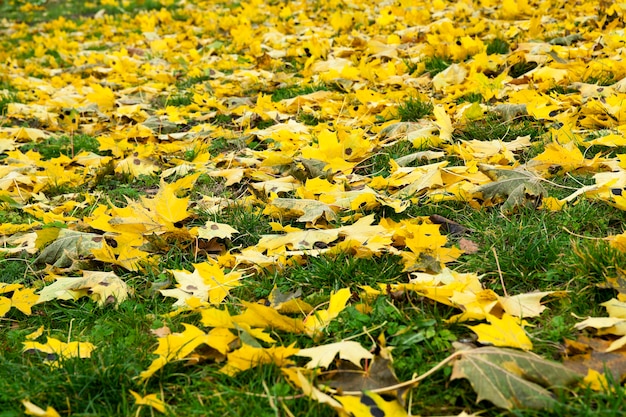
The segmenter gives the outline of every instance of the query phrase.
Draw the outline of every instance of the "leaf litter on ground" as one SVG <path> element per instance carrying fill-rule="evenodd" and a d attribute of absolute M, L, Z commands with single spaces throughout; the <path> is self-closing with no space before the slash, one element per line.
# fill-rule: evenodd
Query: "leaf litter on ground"
<path fill-rule="evenodd" d="M 374 299 L 410 293 L 462 311 L 445 319 L 448 324 L 471 322 L 476 341 L 489 346 L 450 355 L 456 359 L 451 378 L 468 378 L 479 396 L 502 408 L 551 408 L 555 401 L 545 387 L 573 385 L 585 370 L 602 372 L 597 362 L 578 366 L 577 375 L 534 354 L 531 329 L 546 308 L 540 301 L 553 291 L 503 295 L 485 286 L 473 271 L 450 270 L 462 256 L 472 256 L 481 246 L 465 237 L 473 229 L 443 215 L 412 216 L 410 208 L 456 202 L 474 210 L 497 210 L 509 217 L 528 209 L 558 213 L 587 198 L 626 211 L 626 159 L 623 112 L 625 68 L 616 55 L 625 12 L 617 5 L 604 4 L 591 10 L 577 4 L 559 8 L 542 1 L 488 5 L 483 2 L 360 2 L 347 8 L 331 2 L 276 2 L 160 1 L 154 10 L 118 13 L 123 4 L 96 1 L 99 12 L 73 20 L 62 17 L 30 26 L 13 19 L 2 19 L 0 95 L 0 184 L 2 253 L 21 254 L 41 268 L 28 283 L 0 282 L 0 316 L 9 316 L 18 327 L 46 303 L 89 297 L 101 307 L 118 306 L 134 294 L 124 278 L 161 275 L 173 278 L 171 289 L 151 282 L 163 297 L 177 298 L 166 317 L 182 317 L 182 331 L 158 333 L 151 365 L 134 376 L 147 382 L 173 362 L 206 359 L 220 373 L 233 376 L 264 364 L 278 366 L 290 386 L 338 411 L 358 416 L 408 413 L 402 394 L 389 402 L 376 394 L 386 388 L 347 378 L 346 359 L 359 380 L 376 379 L 383 362 L 376 353 L 390 336 L 382 329 L 371 349 L 328 330 L 350 310 L 373 315 Z M 235 290 L 274 271 L 279 274 L 317 259 L 344 254 L 357 259 L 397 258 L 406 274 L 392 282 L 329 287 L 322 295 L 307 292 L 306 287 L 272 291 L 267 298 L 236 298 Z M 577 329 L 592 328 L 611 341 L 605 352 L 620 351 L 624 343 L 622 296 L 606 305 L 609 318 L 588 318 Z M 48 338 L 46 344 L 25 340 L 23 350 L 38 350 L 59 358 L 87 358 L 96 345 Z M 163 413 L 168 400 L 154 393 L 129 391 L 120 395 Z M 572 187 L 565 198 L 555 191 L 559 177 L 588 174 L 594 183 Z M 396 380 L 391 348 L 383 364 L 390 386 L 423 384 L 430 371 L 403 383 Z M 233 208 L 257 217 L 261 225 L 229 224 L 226 213 Z M 185 268 L 164 267 L 175 247 L 193 254 Z M 536 124 L 533 133 L 509 137 L 519 119 Z M 604 237 L 615 250 L 626 252 L 624 232 Z M 113 200 L 119 183 L 138 187 L 138 193 Z M 468 138 L 490 123 L 501 136 Z M 57 415 L 22 398 L 27 413 Z M 501 53 L 489 53 L 495 35 L 507 46 Z M 28 2 L 18 8 L 23 15 L 46 6 Z M 326 368 L 336 377 L 315 378 L 320 368 Z M 615 274 L 606 277 L 610 288 L 618 289 Z M 54 153 L 44 150 L 55 139 L 60 144 Z M 461 100 L 472 93 L 480 99 L 471 103 Z M 354 388 L 354 398 L 341 394 Z"/>

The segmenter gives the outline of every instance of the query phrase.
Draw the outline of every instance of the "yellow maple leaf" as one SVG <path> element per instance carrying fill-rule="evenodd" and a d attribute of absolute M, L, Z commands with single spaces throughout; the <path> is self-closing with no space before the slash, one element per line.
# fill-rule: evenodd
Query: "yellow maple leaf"
<path fill-rule="evenodd" d="M 160 291 L 164 296 L 178 298 L 174 305 L 175 307 L 190 307 L 186 302 L 188 298 L 195 297 L 203 302 L 209 302 L 212 304 L 220 304 L 228 294 L 231 288 L 239 285 L 242 274 L 235 271 L 224 273 L 223 269 L 214 261 L 208 261 L 203 263 L 193 264 L 195 269 L 193 273 L 183 270 L 170 270 L 177 282 L 177 288 L 161 290 Z"/>
<path fill-rule="evenodd" d="M 162 413 L 166 413 L 166 403 L 158 398 L 158 394 L 150 394 L 143 396 L 134 391 L 130 390 L 129 391 L 134 398 L 136 405 L 146 405 Z"/>
<path fill-rule="evenodd" d="M 202 344 L 206 344 L 223 353 L 226 353 L 229 344 L 237 338 L 227 330 L 223 329 L 214 329 L 208 334 L 193 325 L 183 323 L 185 330 L 181 333 L 172 333 L 158 339 L 158 346 L 153 353 L 159 355 L 151 364 L 148 368 L 140 373 L 140 378 L 143 380 L 150 378 L 153 374 L 170 362 L 177 360 L 182 360 Z"/>
<path fill-rule="evenodd" d="M 580 383 L 581 385 L 589 388 L 594 391 L 603 392 L 608 390 L 609 384 L 606 375 L 597 371 L 593 369 L 589 368 L 587 374 L 584 378 Z"/>
<path fill-rule="evenodd" d="M 11 308 L 11 299 L 10 299 L 6 297 L 0 296 L 0 317 L 4 317 L 9 311 Z"/>
<path fill-rule="evenodd" d="M 41 343 L 33 341 L 27 341 L 23 342 L 23 352 L 32 349 L 51 354 L 53 359 L 46 359 L 45 362 L 53 366 L 59 366 L 59 359 L 80 358 L 90 358 L 92 351 L 97 348 L 92 344 L 88 342 L 72 342 L 66 343 L 54 338 L 48 337 L 46 343 Z"/>
<path fill-rule="evenodd" d="M 478 341 L 483 343 L 501 347 L 512 347 L 527 350 L 531 350 L 533 346 L 531 341 L 526 334 L 520 324 L 520 320 L 504 312 L 501 318 L 488 314 L 487 319 L 490 324 L 481 324 L 473 326 L 467 326 L 478 335 Z"/>
<path fill-rule="evenodd" d="M 242 371 L 264 364 L 274 364 L 279 367 L 285 367 L 293 364 L 293 361 L 288 358 L 298 353 L 299 349 L 293 346 L 294 344 L 287 346 L 274 346 L 269 348 L 255 347 L 245 344 L 242 347 L 232 352 L 227 355 L 228 360 L 226 365 L 221 368 L 220 372 L 233 376 Z"/>
<path fill-rule="evenodd" d="M 347 161 L 351 158 L 353 150 L 345 145 L 339 138 L 336 132 L 325 129 L 318 133 L 318 142 L 317 146 L 309 146 L 302 149 L 302 155 L 304 158 L 315 159 L 327 163 L 323 170 L 328 170 L 350 172 L 356 163 Z"/>
<path fill-rule="evenodd" d="M 506 313 L 512 316 L 520 318 L 533 317 L 537 317 L 547 308 L 541 304 L 541 299 L 548 295 L 562 295 L 565 293 L 558 294 L 554 291 L 545 291 L 543 292 L 538 292 L 515 295 L 516 296 L 498 296 L 499 303 Z"/>
<path fill-rule="evenodd" d="M 335 399 L 339 401 L 343 407 L 343 411 L 348 413 L 356 417 L 369 417 L 377 415 L 395 417 L 404 417 L 408 416 L 407 412 L 396 399 L 387 400 L 373 392 L 365 391 L 359 396 L 335 396 Z"/>
<path fill-rule="evenodd" d="M 25 288 L 16 290 L 11 298 L 11 305 L 27 315 L 31 315 L 31 307 L 37 303 L 38 303 L 39 296 L 34 293 L 35 289 L 29 288 Z"/>
<path fill-rule="evenodd" d="M 296 356 L 304 356 L 312 359 L 305 365 L 306 368 L 313 369 L 317 367 L 327 368 L 338 354 L 340 359 L 347 360 L 361 368 L 361 359 L 371 359 L 373 356 L 369 351 L 362 347 L 360 343 L 353 341 L 340 341 L 342 342 L 333 343 L 300 350 Z"/>
<path fill-rule="evenodd" d="M 117 276 L 114 272 L 98 271 L 83 271 L 83 277 L 56 277 L 56 281 L 52 284 L 42 289 L 37 297 L 36 303 L 41 303 L 55 299 L 77 299 L 84 296 L 88 296 L 93 300 L 101 307 L 107 304 L 115 303 L 116 306 L 128 298 L 128 287 L 126 283 Z"/>
<path fill-rule="evenodd" d="M 49 406 L 44 410 L 38 406 L 27 400 L 22 400 L 22 403 L 25 408 L 25 414 L 40 417 L 61 417 L 60 415 L 53 407 Z"/>
<path fill-rule="evenodd" d="M 294 333 L 300 333 L 304 331 L 304 328 L 302 320 L 292 318 L 282 315 L 274 308 L 255 303 L 253 303 L 242 301 L 242 304 L 248 309 L 242 314 L 232 318 L 234 322 L 248 324 L 253 327 L 272 328 Z"/>
<path fill-rule="evenodd" d="M 347 302 L 351 296 L 351 291 L 347 288 L 343 288 L 331 294 L 328 309 L 322 310 L 317 310 L 311 313 L 304 321 L 304 326 L 309 334 L 314 335 L 327 326 L 346 306 Z"/>

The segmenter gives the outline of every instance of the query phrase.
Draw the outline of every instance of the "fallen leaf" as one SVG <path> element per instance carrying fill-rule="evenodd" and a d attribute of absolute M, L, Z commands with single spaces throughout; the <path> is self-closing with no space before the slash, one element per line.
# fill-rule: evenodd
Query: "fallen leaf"
<path fill-rule="evenodd" d="M 539 292 L 529 293 L 512 296 L 498 296 L 498 298 L 500 305 L 507 314 L 520 318 L 531 317 L 537 317 L 547 308 L 541 304 L 541 299 L 549 295 L 557 295 L 555 291 L 546 291 L 544 292 Z"/>
<path fill-rule="evenodd" d="M 476 253 L 480 250 L 480 246 L 478 244 L 471 240 L 464 238 L 460 238 L 458 244 L 460 249 L 466 254 L 472 254 Z"/>
<path fill-rule="evenodd" d="M 592 338 L 583 336 L 579 336 L 576 340 L 565 339 L 565 354 L 568 355 L 564 358 L 563 365 L 581 375 L 587 375 L 590 369 L 600 373 L 610 372 L 613 381 L 622 381 L 626 376 L 626 349 L 622 348 L 614 351 L 608 351 L 613 341 L 596 338 Z"/>
<path fill-rule="evenodd" d="M 129 391 L 135 400 L 135 405 L 145 405 L 150 407 L 162 413 L 166 413 L 166 403 L 158 398 L 157 394 L 150 394 L 142 396 L 134 391 L 130 390 Z"/>
<path fill-rule="evenodd" d="M 61 417 L 59 413 L 52 407 L 48 406 L 45 411 L 28 400 L 22 400 L 22 404 L 25 406 L 25 414 L 40 417 Z"/>
<path fill-rule="evenodd" d="M 349 413 L 355 417 L 403 417 L 408 416 L 406 411 L 396 399 L 386 400 L 376 393 L 365 391 L 359 396 L 336 396 L 335 399 L 339 401 L 343 406 L 343 411 Z"/>
<path fill-rule="evenodd" d="M 520 408 L 536 409 L 541 410 L 549 409 L 556 404 L 553 396 L 548 389 L 572 385 L 583 377 L 579 374 L 558 363 L 549 361 L 531 353 L 504 348 L 490 347 L 466 350 L 454 364 L 451 379 L 467 378 L 478 395 L 477 402 L 486 399 L 498 407 L 510 410 Z"/>
<path fill-rule="evenodd" d="M 338 354 L 340 359 L 349 361 L 360 368 L 362 359 L 370 359 L 374 356 L 370 352 L 362 347 L 358 342 L 352 341 L 340 341 L 342 342 L 333 343 L 300 350 L 296 355 L 312 358 L 305 366 L 310 369 L 318 367 L 327 368 Z"/>
<path fill-rule="evenodd" d="M 128 298 L 128 285 L 113 272 L 89 271 L 83 271 L 83 277 L 56 277 L 56 281 L 52 284 L 45 287 L 39 293 L 37 303 L 41 303 L 55 299 L 68 300 L 75 300 L 84 296 L 88 296 L 102 307 L 107 304 L 114 304 L 117 306 Z"/>
<path fill-rule="evenodd" d="M 498 168 L 481 164 L 480 167 L 481 171 L 491 178 L 494 182 L 476 187 L 475 192 L 481 193 L 485 200 L 489 200 L 495 204 L 503 200 L 502 211 L 509 212 L 522 205 L 530 204 L 535 207 L 539 206 L 542 198 L 547 196 L 547 192 L 540 182 L 541 179 L 534 174 L 524 170 L 515 170 Z"/>
<path fill-rule="evenodd" d="M 23 352 L 34 350 L 48 354 L 47 358 L 43 361 L 53 366 L 57 366 L 61 363 L 59 359 L 80 358 L 90 358 L 92 351 L 97 348 L 92 344 L 88 342 L 72 342 L 66 343 L 54 338 L 48 337 L 46 343 L 41 343 L 33 341 L 27 341 L 23 342 Z"/>
<path fill-rule="evenodd" d="M 395 385 L 399 382 L 393 369 L 391 360 L 378 356 L 374 356 L 368 364 L 367 369 L 362 369 L 347 361 L 341 362 L 336 370 L 327 372 L 322 380 L 321 378 L 319 383 L 330 387 L 340 392 L 351 393 L 360 392 L 368 390 L 383 390 L 387 387 L 391 387 Z M 388 390 L 386 393 L 394 396 L 401 397 L 400 392 L 396 390 Z"/>
<path fill-rule="evenodd" d="M 46 247 L 34 261 L 35 264 L 48 264 L 63 268 L 71 266 L 76 260 L 92 257 L 92 250 L 102 248 L 103 236 L 92 233 L 86 233 L 68 229 L 61 229 L 56 240 Z"/>
<path fill-rule="evenodd" d="M 498 346 L 513 347 L 528 350 L 532 350 L 532 343 L 520 325 L 520 320 L 508 314 L 504 313 L 501 319 L 487 313 L 487 319 L 490 324 L 481 324 L 473 326 L 467 326 L 478 335 L 478 341 L 482 343 Z"/>

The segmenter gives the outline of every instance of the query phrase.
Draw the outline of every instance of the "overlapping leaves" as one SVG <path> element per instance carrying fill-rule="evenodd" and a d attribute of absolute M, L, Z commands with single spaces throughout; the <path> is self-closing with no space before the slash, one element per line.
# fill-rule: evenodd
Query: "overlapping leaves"
<path fill-rule="evenodd" d="M 368 416 L 375 407 L 398 411 L 399 403 L 389 404 L 375 393 L 362 393 L 368 407 L 349 397 L 331 397 L 312 384 L 314 366 L 330 367 L 338 354 L 338 374 L 345 360 L 358 367 L 373 354 L 351 341 L 322 342 L 326 328 L 363 289 L 361 309 L 365 312 L 372 297 L 406 290 L 462 310 L 449 321 L 488 321 L 470 326 L 482 343 L 531 350 L 532 342 L 523 328 L 544 309 L 539 300 L 551 293 L 501 295 L 484 288 L 475 274 L 451 271 L 446 267 L 462 255 L 431 219 L 402 217 L 410 205 L 453 200 L 478 208 L 495 206 L 506 215 L 524 206 L 556 211 L 583 198 L 599 199 L 619 210 L 626 210 L 626 154 L 611 151 L 623 145 L 626 65 L 613 57 L 620 45 L 623 9 L 607 4 L 592 12 L 578 4 L 557 10 L 543 1 L 501 4 L 426 2 L 361 2 L 346 8 L 326 1 L 317 9 L 309 2 L 228 4 L 211 2 L 179 3 L 179 15 L 168 9 L 111 18 L 102 13 L 82 22 L 59 19 L 35 28 L 4 20 L 1 27 L 9 42 L 1 50 L 0 98 L 6 107 L 0 128 L 0 199 L 4 206 L 28 215 L 37 221 L 0 225 L 4 252 L 37 254 L 36 263 L 48 271 L 46 286 L 39 291 L 16 284 L 0 284 L 0 316 L 14 308 L 29 315 L 35 303 L 89 296 L 101 305 L 121 303 L 128 295 L 127 286 L 111 269 L 139 274 L 156 269 L 173 246 L 191 248 L 205 258 L 194 264 L 194 271 L 166 270 L 176 283 L 159 294 L 175 298 L 172 314 L 198 312 L 206 331 L 188 322 L 182 331 L 159 337 L 153 363 L 139 377 L 145 381 L 172 362 L 207 359 L 221 364 L 221 371 L 230 375 L 270 362 L 284 368 L 285 378 L 305 393 L 342 411 Z M 326 294 L 328 305 L 311 306 L 296 295 L 283 302 L 275 292 L 267 304 L 228 298 L 243 277 L 339 253 L 362 258 L 399 256 L 412 281 L 378 288 L 345 288 Z M 213 219 L 193 223 L 202 214 L 218 215 L 239 204 L 267 220 L 269 232 L 244 247 L 228 242 L 247 232 Z M 455 135 L 473 123 L 509 123 L 517 119 L 532 120 L 543 127 L 543 135 L 466 140 Z M 111 176 L 132 178 L 160 177 L 142 196 L 113 204 L 96 184 Z M 611 320 L 589 319 L 579 325 L 617 336 L 611 351 L 624 346 L 622 298 L 607 303 Z M 572 173 L 593 174 L 594 184 L 582 186 L 561 200 L 550 195 L 551 176 Z M 419 97 L 433 109 L 414 120 L 399 120 L 398 103 Z M 307 335 L 320 345 L 307 349 L 280 345 L 269 331 Z M 403 143 L 415 149 L 372 170 L 378 156 Z M 45 155 L 37 149 L 65 135 L 71 144 L 61 154 Z M 223 187 L 212 193 L 195 186 L 200 178 L 211 178 Z M 96 143 L 90 150 L 78 148 L 80 134 L 92 137 Z M 623 234 L 606 238 L 619 250 L 625 249 Z M 303 368 L 292 369 L 298 355 L 312 358 Z M 513 390 L 507 395 L 522 406 L 526 397 Z M 45 352 L 61 352 L 48 344 L 29 344 Z M 612 86 L 588 82 L 611 75 Z M 507 49 L 493 54 L 495 36 Z M 463 102 L 467 94 L 478 94 L 480 103 Z M 478 394 L 505 408 L 512 403 Z M 452 65 L 435 70 L 437 60 Z M 295 89 L 281 98 L 286 86 Z M 40 42 L 24 42 L 35 35 Z"/>

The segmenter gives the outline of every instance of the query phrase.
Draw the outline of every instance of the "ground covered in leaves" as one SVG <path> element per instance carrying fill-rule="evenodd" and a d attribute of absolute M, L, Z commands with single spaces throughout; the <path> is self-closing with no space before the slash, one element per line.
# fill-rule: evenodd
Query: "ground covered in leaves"
<path fill-rule="evenodd" d="M 606 1 L 336 1 L 161 1 L 27 2 L 11 0 L 0 3 L 0 390 L 0 415 L 253 415 L 300 416 L 511 415 L 589 415 L 624 412 L 626 364 L 626 80 L 624 7 Z"/>

